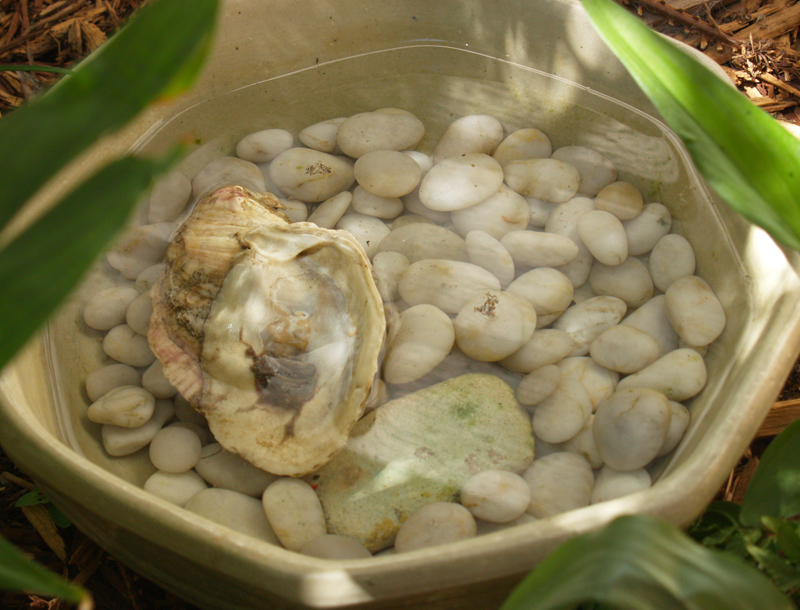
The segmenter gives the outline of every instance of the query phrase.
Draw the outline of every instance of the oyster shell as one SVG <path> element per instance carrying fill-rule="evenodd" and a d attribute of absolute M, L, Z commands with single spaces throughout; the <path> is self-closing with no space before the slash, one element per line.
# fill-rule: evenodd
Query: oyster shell
<path fill-rule="evenodd" d="M 378 368 L 386 328 L 382 302 L 373 279 L 369 260 L 356 240 L 345 232 L 322 229 L 311 223 L 288 223 L 280 211 L 282 204 L 270 194 L 254 194 L 241 186 L 224 187 L 202 200 L 176 234 L 166 254 L 165 267 L 154 288 L 149 341 L 169 380 L 196 409 L 204 413 L 218 442 L 260 468 L 276 474 L 302 476 L 320 467 L 345 445 L 351 426 L 361 416 Z"/>

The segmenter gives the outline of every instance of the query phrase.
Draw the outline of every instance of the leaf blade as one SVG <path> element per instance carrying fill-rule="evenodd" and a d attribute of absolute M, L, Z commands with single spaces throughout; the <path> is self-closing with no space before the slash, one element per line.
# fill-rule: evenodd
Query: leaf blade
<path fill-rule="evenodd" d="M 120 129 L 151 102 L 168 92 L 185 89 L 197 74 L 202 58 L 209 48 L 219 0 L 160 0 L 144 6 L 126 26 L 44 95 L 6 117 L 0 124 L 0 157 L 4 164 L 4 188 L 0 190 L 0 225 L 4 224 L 55 173 L 99 138 Z M 158 53 L 153 52 L 153 40 L 158 40 Z"/>
<path fill-rule="evenodd" d="M 0 538 L 0 589 L 12 590 L 16 589 L 28 591 L 43 595 L 58 597 L 74 603 L 80 603 L 90 599 L 88 592 L 84 589 L 65 580 L 30 559 L 5 539 Z"/>
<path fill-rule="evenodd" d="M 650 517 L 640 515 L 619 518 L 602 530 L 576 537 L 563 544 L 533 571 L 510 596 L 500 610 L 560 610 L 577 607 L 580 603 L 591 601 L 617 608 L 636 610 L 662 610 L 666 608 L 687 608 L 691 610 L 759 610 L 765 608 L 788 610 L 794 607 L 763 575 L 736 558 L 700 547 L 675 528 Z"/>
<path fill-rule="evenodd" d="M 5 321 L 0 327 L 0 370 L 4 366 L 77 283 L 97 255 L 123 226 L 132 208 L 157 175 L 164 172 L 178 160 L 181 151 L 177 150 L 160 161 L 127 157 L 110 163 L 70 193 L 57 205 L 0 251 L 0 282 L 4 287 L 0 304 L 0 316 Z"/>
<path fill-rule="evenodd" d="M 760 525 L 763 516 L 776 517 L 793 517 L 800 514 L 800 464 L 797 459 L 800 448 L 800 419 L 791 424 L 774 439 L 764 453 L 746 491 L 741 507 L 740 518 L 744 525 L 755 527 Z"/>
<path fill-rule="evenodd" d="M 795 249 L 800 249 L 800 192 L 792 186 L 800 177 L 800 143 L 770 117 L 698 62 L 658 35 L 625 10 L 609 0 L 581 0 L 593 24 L 670 126 L 683 140 L 697 167 L 711 186 L 738 212 L 765 229 L 777 240 Z"/>

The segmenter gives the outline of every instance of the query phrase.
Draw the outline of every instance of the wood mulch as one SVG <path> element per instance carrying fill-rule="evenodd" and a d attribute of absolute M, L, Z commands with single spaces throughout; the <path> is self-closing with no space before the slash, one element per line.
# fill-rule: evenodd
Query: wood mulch
<path fill-rule="evenodd" d="M 797 36 L 800 29 L 800 0 L 626 0 L 622 3 L 656 30 L 694 46 L 719 63 L 742 92 L 774 117 L 800 125 L 800 53 Z M 33 488 L 33 483 L 0 451 L 0 534 L 55 572 L 86 586 L 92 593 L 98 610 L 194 610 L 191 606 L 120 564 L 75 528 L 56 528 L 45 505 L 20 508 L 14 506 L 18 499 Z M 0 64 L 25 64 L 68 68 L 100 45 L 146 0 L 0 0 Z M 752 443 L 719 492 L 718 497 L 739 502 L 762 453 L 776 433 L 800 416 L 800 365 L 798 361 L 777 401 Z M 0 117 L 17 107 L 56 81 L 59 75 L 42 72 L 0 72 Z M 62 610 L 70 606 L 61 602 L 13 592 L 0 592 L 0 608 L 11 610 Z"/>

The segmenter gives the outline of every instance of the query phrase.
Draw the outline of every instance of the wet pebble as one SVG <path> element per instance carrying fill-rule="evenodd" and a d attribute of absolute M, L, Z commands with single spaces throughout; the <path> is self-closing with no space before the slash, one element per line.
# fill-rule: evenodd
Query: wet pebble
<path fill-rule="evenodd" d="M 665 292 L 678 279 L 689 276 L 694 275 L 696 264 L 695 255 L 691 244 L 682 236 L 675 234 L 665 235 L 654 247 L 649 258 L 649 266 L 653 281 L 658 290 Z"/>
<path fill-rule="evenodd" d="M 401 553 L 471 538 L 477 534 L 477 526 L 471 513 L 462 505 L 450 502 L 434 502 L 423 507 L 410 515 L 402 525 L 397 534 L 394 548 L 397 553 Z"/>
<path fill-rule="evenodd" d="M 151 442 L 155 435 L 174 414 L 172 400 L 156 400 L 153 414 L 147 422 L 137 428 L 128 428 L 107 424 L 102 426 L 101 437 L 104 448 L 109 455 L 117 457 L 131 454 L 145 447 Z"/>
<path fill-rule="evenodd" d="M 411 264 L 402 275 L 398 286 L 400 294 L 404 301 L 410 305 L 416 305 L 425 303 L 433 305 L 450 314 L 457 314 L 471 299 L 487 290 L 500 290 L 499 280 L 492 274 L 479 266 L 463 262 L 432 259 L 434 260 L 422 260 Z"/>
<path fill-rule="evenodd" d="M 621 263 L 613 266 L 609 266 L 597 261 L 593 264 L 589 277 L 589 282 L 595 294 L 617 297 L 625 302 L 628 307 L 633 308 L 640 307 L 653 297 L 654 287 L 647 266 L 638 259 L 629 257 Z"/>
<path fill-rule="evenodd" d="M 154 185 L 150 196 L 148 212 L 148 223 L 153 224 L 174 221 L 179 217 L 188 204 L 192 191 L 191 181 L 182 173 L 178 171 L 172 171 Z"/>
<path fill-rule="evenodd" d="M 579 146 L 564 146 L 552 152 L 552 158 L 571 164 L 579 171 L 580 183 L 577 194 L 590 197 L 594 197 L 603 188 L 617 180 L 617 171 L 612 162 L 607 158 L 598 152 L 588 148 Z"/>
<path fill-rule="evenodd" d="M 225 186 L 234 185 L 240 185 L 254 192 L 263 192 L 267 189 L 264 178 L 258 166 L 249 161 L 235 157 L 220 157 L 211 161 L 198 172 L 192 180 L 192 197 L 196 199 L 207 195 L 213 191 Z"/>
<path fill-rule="evenodd" d="M 511 161 L 503 167 L 506 182 L 510 188 L 526 197 L 532 197 L 555 203 L 563 203 L 571 199 L 577 192 L 580 182 L 580 175 L 573 165 L 555 159 L 528 159 Z"/>
<path fill-rule="evenodd" d="M 183 426 L 173 425 L 160 429 L 151 441 L 149 451 L 150 460 L 157 469 L 166 472 L 175 473 L 186 472 L 195 466 L 200 458 L 202 444 L 197 434 Z"/>
<path fill-rule="evenodd" d="M 409 308 L 400 315 L 396 330 L 391 335 L 387 345 L 382 367 L 383 376 L 386 382 L 392 384 L 402 384 L 417 380 L 431 371 L 445 358 L 452 348 L 455 340 L 455 333 L 453 325 L 448 315 L 433 305 L 421 304 Z"/>
<path fill-rule="evenodd" d="M 327 530 L 321 504 L 316 494 L 309 484 L 301 480 L 283 477 L 270 484 L 265 490 L 262 498 L 263 510 L 273 530 L 283 546 L 288 549 L 298 551 L 310 541 L 326 534 Z"/>
<path fill-rule="evenodd" d="M 542 367 L 559 362 L 573 350 L 574 343 L 570 336 L 559 330 L 546 328 L 535 331 L 527 343 L 516 352 L 498 362 L 510 371 L 522 373 L 529 373 Z"/>
<path fill-rule="evenodd" d="M 562 451 L 547 455 L 536 460 L 522 475 L 528 484 L 531 491 L 531 500 L 526 512 L 538 518 L 545 518 L 589 505 L 594 487 L 594 476 L 590 464 L 582 457 L 574 453 Z"/>
<path fill-rule="evenodd" d="M 644 207 L 642 195 L 635 186 L 627 182 L 621 181 L 617 181 L 607 186 L 600 190 L 595 198 L 595 204 L 597 209 L 609 212 L 621 220 L 629 220 L 639 215 Z"/>
<path fill-rule="evenodd" d="M 403 273 L 410 265 L 409 259 L 399 252 L 385 251 L 378 251 L 373 258 L 373 269 L 375 276 L 377 286 L 384 302 L 392 302 L 400 298 L 398 284 Z"/>
<path fill-rule="evenodd" d="M 498 280 L 503 290 L 514 280 L 515 270 L 513 259 L 504 246 L 496 239 L 484 231 L 478 230 L 473 230 L 465 235 L 465 244 L 470 262 L 482 267 L 493 274 Z"/>
<path fill-rule="evenodd" d="M 613 215 L 602 210 L 593 210 L 584 213 L 578 218 L 576 226 L 580 238 L 592 254 L 600 263 L 611 266 L 621 264 L 628 257 L 628 239 L 621 221 Z"/>
<path fill-rule="evenodd" d="M 360 244 L 370 259 L 379 251 L 380 245 L 384 238 L 390 234 L 390 229 L 381 219 L 357 213 L 347 214 L 338 221 L 335 228 L 348 231 Z"/>
<path fill-rule="evenodd" d="M 487 470 L 474 475 L 461 487 L 460 496 L 460 502 L 475 518 L 495 523 L 504 523 L 515 520 L 524 514 L 530 502 L 530 489 L 524 479 L 518 475 L 507 471 L 495 470 Z"/>
<path fill-rule="evenodd" d="M 269 162 L 294 145 L 294 136 L 284 129 L 267 129 L 248 134 L 237 143 L 236 154 L 239 158 L 255 163 Z"/>
<path fill-rule="evenodd" d="M 460 235 L 465 236 L 471 231 L 476 230 L 484 231 L 496 239 L 500 239 L 509 232 L 525 230 L 528 225 L 530 213 L 526 199 L 504 185 L 500 185 L 499 191 L 476 205 L 452 212 L 451 217 L 456 230 Z"/>
<path fill-rule="evenodd" d="M 90 405 L 87 411 L 88 419 L 96 423 L 113 425 L 128 428 L 135 428 L 143 425 L 152 417 L 155 406 L 155 397 L 142 387 L 130 385 L 117 387 L 111 390 Z"/>
<path fill-rule="evenodd" d="M 494 117 L 487 115 L 471 115 L 458 118 L 447 127 L 434 148 L 433 157 L 434 163 L 438 163 L 447 158 L 473 153 L 492 155 L 503 139 L 504 133 L 502 124 Z"/>
<path fill-rule="evenodd" d="M 112 250 L 107 253 L 106 257 L 110 265 L 121 273 L 124 278 L 134 280 L 146 269 L 161 262 L 165 254 L 176 225 L 172 223 L 159 223 L 135 227 L 125 233 Z"/>
<path fill-rule="evenodd" d="M 357 183 L 369 192 L 380 197 L 400 197 L 408 194 L 418 185 L 421 177 L 421 168 L 412 158 L 398 151 L 381 150 L 367 153 L 358 158 L 354 166 L 354 173 Z"/>
<path fill-rule="evenodd" d="M 606 330 L 590 343 L 590 355 L 597 363 L 606 368 L 625 374 L 634 373 L 653 363 L 659 356 L 659 346 L 657 341 L 648 334 L 629 325 L 617 325 Z"/>
<path fill-rule="evenodd" d="M 151 393 L 157 399 L 165 399 L 173 397 L 177 392 L 176 388 L 167 380 L 164 374 L 162 365 L 160 361 L 155 360 L 142 375 L 141 380 L 142 387 Z"/>
<path fill-rule="evenodd" d="M 196 494 L 208 487 L 201 477 L 194 471 L 190 470 L 182 473 L 171 473 L 158 471 L 150 476 L 143 485 L 144 490 L 173 504 L 183 506 Z"/>
<path fill-rule="evenodd" d="M 590 396 L 582 384 L 572 379 L 562 377 L 557 387 L 553 393 L 537 405 L 532 420 L 533 429 L 536 436 L 550 443 L 561 443 L 574 437 L 585 425 L 592 413 L 592 405 Z"/>
<path fill-rule="evenodd" d="M 269 165 L 269 175 L 276 186 L 287 195 L 308 203 L 322 202 L 351 187 L 355 180 L 353 172 L 353 162 L 346 158 L 304 148 L 292 148 L 277 156 Z"/>
<path fill-rule="evenodd" d="M 555 320 L 568 308 L 572 301 L 574 292 L 572 284 L 568 277 L 556 269 L 545 267 L 540 267 L 521 274 L 508 286 L 508 291 L 524 298 L 532 304 L 537 314 L 537 328 L 542 328 L 549 325 Z"/>
<path fill-rule="evenodd" d="M 550 157 L 552 150 L 551 141 L 545 133 L 535 128 L 525 128 L 513 132 L 499 144 L 493 154 L 494 158 L 503 166 L 512 161 L 530 159 Z"/>
<path fill-rule="evenodd" d="M 657 203 L 649 203 L 643 207 L 642 212 L 635 218 L 622 222 L 628 242 L 628 251 L 630 256 L 639 256 L 651 251 L 661 238 L 667 235 L 671 229 L 672 221 L 670 212 L 664 205 Z"/>
<path fill-rule="evenodd" d="M 387 197 L 376 195 L 359 185 L 354 190 L 352 196 L 352 205 L 354 210 L 359 213 L 384 219 L 393 219 L 400 215 L 404 209 L 402 200 L 398 197 Z"/>
<path fill-rule="evenodd" d="M 323 152 L 333 154 L 339 152 L 336 143 L 339 127 L 348 117 L 338 117 L 340 118 L 329 119 L 309 126 L 300 131 L 298 138 L 303 144 L 309 148 Z"/>
<path fill-rule="evenodd" d="M 574 347 L 570 355 L 575 356 L 582 356 L 588 353 L 591 342 L 605 330 L 619 323 L 627 310 L 625 302 L 618 298 L 610 296 L 599 296 L 571 306 L 553 323 L 553 328 L 563 331 L 573 339 Z"/>
<path fill-rule="evenodd" d="M 85 386 L 87 394 L 92 403 L 98 400 L 109 391 L 122 386 L 141 386 L 142 375 L 134 368 L 128 365 L 119 363 L 115 363 L 103 367 L 90 372 L 87 376 L 85 382 Z"/>
<path fill-rule="evenodd" d="M 427 259 L 443 259 L 466 262 L 469 260 L 465 240 L 455 233 L 437 225 L 421 224 L 417 223 L 400 227 L 392 230 L 381 242 L 378 248 L 379 252 L 391 251 L 401 253 L 412 263 Z"/>
<path fill-rule="evenodd" d="M 527 374 L 519 383 L 516 390 L 516 398 L 521 405 L 531 406 L 538 404 L 553 394 L 559 385 L 561 378 L 561 371 L 555 364 L 548 364 L 534 370 Z"/>
<path fill-rule="evenodd" d="M 104 352 L 113 359 L 136 368 L 149 367 L 155 360 L 155 356 L 149 346 L 147 338 L 143 335 L 139 334 L 126 324 L 122 324 L 113 328 L 106 334 L 102 344 Z"/>
<path fill-rule="evenodd" d="M 358 113 L 346 119 L 339 127 L 336 142 L 341 150 L 347 155 L 356 159 L 369 152 L 383 150 L 400 151 L 413 148 L 422 138 L 425 132 L 425 128 L 422 122 L 411 113 L 403 110 L 388 108 L 370 112 Z"/>
<path fill-rule="evenodd" d="M 214 487 L 227 489 L 251 496 L 260 498 L 268 485 L 275 481 L 278 477 L 257 468 L 238 455 L 224 449 L 219 443 L 214 442 L 202 447 L 199 459 L 194 467 L 199 476 L 206 482 Z"/>
<path fill-rule="evenodd" d="M 725 313 L 720 302 L 705 280 L 696 276 L 688 276 L 676 280 L 670 285 L 665 294 L 666 311 L 671 324 L 685 344 L 692 346 L 705 346 L 715 340 L 722 332 L 726 323 Z"/>
<path fill-rule="evenodd" d="M 191 497 L 185 505 L 187 510 L 218 524 L 271 544 L 279 545 L 279 540 L 269 523 L 261 504 L 258 500 L 249 496 L 225 489 L 209 488 L 199 492 Z"/>
<path fill-rule="evenodd" d="M 508 250 L 516 266 L 520 268 L 557 267 L 568 263 L 578 255 L 579 249 L 576 243 L 567 237 L 553 233 L 525 230 L 508 232 L 500 240 L 501 244 Z"/>
<path fill-rule="evenodd" d="M 651 486 L 651 478 L 647 470 L 641 469 L 625 472 L 621 472 L 613 469 L 608 466 L 604 466 L 597 475 L 595 486 L 592 496 L 592 504 L 608 501 L 646 489 Z"/>
<path fill-rule="evenodd" d="M 136 298 L 129 306 L 126 311 L 125 320 L 130 328 L 141 335 L 147 335 L 149 328 L 150 319 L 153 309 L 151 296 L 147 293 L 143 293 Z"/>
<path fill-rule="evenodd" d="M 707 378 L 707 370 L 702 356 L 694 350 L 689 348 L 679 348 L 663 356 L 647 367 L 621 380 L 617 386 L 617 390 L 631 388 L 651 388 L 663 393 L 671 400 L 682 402 L 698 394 L 705 385 Z"/>
<path fill-rule="evenodd" d="M 353 194 L 348 191 L 344 191 L 333 196 L 320 203 L 308 217 L 307 221 L 313 223 L 322 228 L 333 229 L 351 205 Z"/>
<path fill-rule="evenodd" d="M 423 205 L 435 211 L 447 211 L 460 210 L 477 204 L 498 192 L 503 181 L 503 168 L 491 157 L 484 154 L 473 153 L 462 156 L 448 158 L 433 166 L 422 179 L 419 190 L 419 198 Z"/>

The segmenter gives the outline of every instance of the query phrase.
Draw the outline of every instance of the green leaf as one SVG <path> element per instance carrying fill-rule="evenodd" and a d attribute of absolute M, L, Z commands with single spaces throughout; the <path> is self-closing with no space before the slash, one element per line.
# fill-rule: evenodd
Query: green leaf
<path fill-rule="evenodd" d="M 741 520 L 744 525 L 759 526 L 763 516 L 780 517 L 793 517 L 800 514 L 800 459 L 800 419 L 791 424 L 772 441 L 763 455 L 746 491 L 741 507 Z"/>
<path fill-rule="evenodd" d="M 4 539 L 0 537 L 0 589 L 23 590 L 42 595 L 58 597 L 74 603 L 86 603 L 90 598 L 88 592 L 81 588 L 68 582 L 30 559 Z"/>
<path fill-rule="evenodd" d="M 681 532 L 668 524 L 646 516 L 626 516 L 618 519 L 602 530 L 576 537 L 563 544 L 533 571 L 510 596 L 500 610 L 562 610 L 576 608 L 581 602 L 594 601 L 608 607 L 635 610 L 659 610 L 684 608 L 692 610 L 788 610 L 794 607 L 765 577 L 736 557 L 706 549 L 692 542 Z"/>
<path fill-rule="evenodd" d="M 22 65 L 0 65 L 0 71 L 20 71 L 43 72 L 66 74 L 71 74 L 73 70 L 58 67 L 50 66 L 30 65 L 24 64 Z"/>
<path fill-rule="evenodd" d="M 624 65 L 670 126 L 682 139 L 700 172 L 717 193 L 737 211 L 769 232 L 775 239 L 792 248 L 800 249 L 800 190 L 796 187 L 800 179 L 800 143 L 775 121 L 700 63 L 654 32 L 626 10 L 609 0 L 581 0 L 597 31 Z"/>
<path fill-rule="evenodd" d="M 99 138 L 120 129 L 152 101 L 185 88 L 191 83 L 209 46 L 219 0 L 157 0 L 144 6 L 124 28 L 45 94 L 0 121 L 0 157 L 3 167 L 3 187 L 0 191 L 0 225 L 4 224 L 46 181 Z"/>
<path fill-rule="evenodd" d="M 788 520 L 765 516 L 761 518 L 764 526 L 775 534 L 775 539 L 776 545 L 782 556 L 793 562 L 800 562 L 800 535 L 797 530 L 797 523 L 788 521 Z"/>
<path fill-rule="evenodd" d="M 14 506 L 17 507 L 29 506 L 48 503 L 49 499 L 37 488 L 23 495 L 15 502 Z"/>
<path fill-rule="evenodd" d="M 109 164 L 77 188 L 0 252 L 0 283 L 3 287 L 0 310 L 0 370 L 70 291 L 97 256 L 124 224 L 133 206 L 159 173 L 166 171 L 181 155 L 177 150 L 162 160 L 150 160 L 127 157 Z"/>

